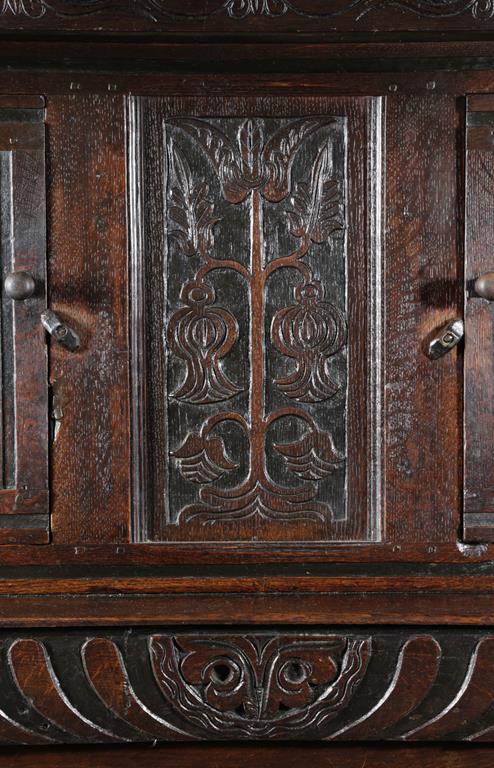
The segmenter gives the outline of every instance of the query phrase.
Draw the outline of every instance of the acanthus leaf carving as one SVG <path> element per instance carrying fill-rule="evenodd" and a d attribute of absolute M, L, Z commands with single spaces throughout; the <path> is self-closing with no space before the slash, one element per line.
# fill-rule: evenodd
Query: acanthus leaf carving
<path fill-rule="evenodd" d="M 241 126 L 238 133 L 238 140 L 241 158 L 241 172 L 243 181 L 249 189 L 254 189 L 259 188 L 265 183 L 266 179 L 262 156 L 263 142 L 263 135 L 262 128 L 257 120 L 247 119 Z"/>
<path fill-rule="evenodd" d="M 342 184 L 340 180 L 334 178 L 331 159 L 331 147 L 328 143 L 320 151 L 312 171 L 310 183 L 300 182 L 295 185 L 295 191 L 291 199 L 294 210 L 288 212 L 290 233 L 299 238 L 309 238 L 314 242 L 320 244 L 326 241 L 334 232 L 344 230 L 344 218 Z"/>
<path fill-rule="evenodd" d="M 237 138 L 237 145 L 220 129 L 203 119 L 188 117 L 167 120 L 167 124 L 177 126 L 199 144 L 209 159 L 221 183 L 224 196 L 227 201 L 234 204 L 241 202 L 254 190 L 259 190 L 264 197 L 271 202 L 280 202 L 288 195 L 291 182 L 291 169 L 295 155 L 305 140 L 324 127 L 335 123 L 335 118 L 317 116 L 293 121 L 277 130 L 265 144 L 261 127 L 256 120 L 248 119 L 240 126 Z"/>
<path fill-rule="evenodd" d="M 193 182 L 189 164 L 177 147 L 170 143 L 168 155 L 168 166 L 175 182 L 171 188 L 169 199 L 168 212 L 172 223 L 168 230 L 170 236 L 176 238 L 186 256 L 193 256 L 199 253 L 203 255 L 209 253 L 214 243 L 214 226 L 220 219 L 214 215 L 214 206 L 209 197 L 209 188 L 207 184 Z"/>
<path fill-rule="evenodd" d="M 225 199 L 234 204 L 241 202 L 246 198 L 251 188 L 242 181 L 241 160 L 239 150 L 230 140 L 228 136 L 215 126 L 202 119 L 191 117 L 183 117 L 175 119 L 167 119 L 167 125 L 176 126 L 199 144 L 209 159 L 220 181 Z"/>
<path fill-rule="evenodd" d="M 280 202 L 288 195 L 291 185 L 291 170 L 294 157 L 304 141 L 324 127 L 335 123 L 335 118 L 317 116 L 293 121 L 276 131 L 264 147 L 263 158 L 268 174 L 268 180 L 263 189 L 263 196 L 271 202 Z"/>

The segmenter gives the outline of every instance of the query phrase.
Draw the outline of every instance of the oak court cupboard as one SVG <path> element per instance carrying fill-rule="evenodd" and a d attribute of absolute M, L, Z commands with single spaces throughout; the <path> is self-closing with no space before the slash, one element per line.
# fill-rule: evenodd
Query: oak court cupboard
<path fill-rule="evenodd" d="M 0 765 L 169 765 L 294 765 L 309 759 L 317 766 L 490 766 L 494 760 L 494 3 L 489 0 L 5 0 L 0 5 L 0 656 Z"/>

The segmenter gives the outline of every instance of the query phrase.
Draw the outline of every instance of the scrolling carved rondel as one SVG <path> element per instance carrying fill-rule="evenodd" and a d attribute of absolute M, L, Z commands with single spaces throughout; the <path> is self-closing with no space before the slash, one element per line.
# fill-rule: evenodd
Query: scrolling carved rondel
<path fill-rule="evenodd" d="M 341 374 L 333 374 L 329 362 L 346 346 L 346 322 L 344 308 L 329 300 L 319 276 L 317 259 L 335 259 L 330 241 L 336 233 L 345 234 L 345 182 L 335 167 L 334 130 L 342 130 L 338 117 L 314 117 L 287 121 L 268 132 L 273 122 L 254 118 L 236 122 L 236 141 L 210 120 L 186 117 L 166 120 L 167 170 L 167 229 L 170 245 L 193 265 L 193 277 L 182 284 L 179 306 L 168 316 L 167 343 L 173 366 L 181 361 L 180 378 L 168 396 L 198 409 L 217 403 L 215 411 L 181 439 L 180 445 L 171 445 L 171 455 L 185 481 L 199 485 L 199 499 L 179 510 L 178 517 L 186 521 L 198 518 L 203 522 L 242 519 L 258 514 L 265 519 L 331 519 L 332 510 L 328 501 L 318 499 L 318 483 L 346 460 L 342 451 L 336 448 L 331 434 L 321 429 L 307 405 L 328 402 L 346 387 Z M 248 212 L 250 264 L 240 258 L 225 258 L 215 253 L 215 239 L 222 222 L 211 187 L 189 162 L 181 136 L 204 155 L 217 176 L 225 202 Z M 220 305 L 213 279 L 214 272 L 237 274 L 248 293 L 250 376 L 238 368 L 230 375 L 224 364 L 237 343 L 241 332 L 234 309 Z M 241 429 L 249 442 L 248 475 L 235 484 L 220 483 L 240 466 L 236 456 L 231 458 L 217 429 L 231 421 Z M 270 446 L 284 462 L 293 481 L 286 485 L 272 479 L 266 463 L 270 429 L 284 419 L 300 425 L 293 441 L 271 440 Z M 277 206 L 290 196 L 283 241 L 294 245 L 288 253 L 269 255 L 264 220 L 270 214 L 265 205 Z M 269 324 L 266 296 L 273 281 L 280 271 L 296 272 L 292 303 L 277 308 Z M 293 159 L 309 141 L 308 153 L 315 153 L 306 178 L 292 182 Z M 266 349 L 276 349 L 285 361 L 283 374 L 268 382 Z M 266 391 L 276 386 L 283 400 L 281 407 L 266 408 Z M 236 398 L 247 389 L 250 398 L 246 414 L 235 406 Z M 313 256 L 312 244 L 325 246 Z M 231 402 L 230 410 L 223 410 L 220 403 Z"/>

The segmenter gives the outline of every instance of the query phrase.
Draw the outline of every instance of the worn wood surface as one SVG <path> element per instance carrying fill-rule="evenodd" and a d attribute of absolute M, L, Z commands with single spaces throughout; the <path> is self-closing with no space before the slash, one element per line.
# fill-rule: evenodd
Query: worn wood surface
<path fill-rule="evenodd" d="M 461 118 L 454 100 L 432 96 L 418 100 L 414 98 L 388 99 L 386 149 L 387 188 L 386 207 L 386 329 L 385 412 L 387 535 L 391 540 L 412 542 L 429 537 L 431 542 L 440 539 L 455 540 L 460 522 L 461 472 L 461 359 L 455 351 L 434 362 L 424 354 L 427 337 L 461 312 L 462 263 L 459 247 L 461 235 L 459 216 L 459 167 L 457 163 L 457 135 Z"/>

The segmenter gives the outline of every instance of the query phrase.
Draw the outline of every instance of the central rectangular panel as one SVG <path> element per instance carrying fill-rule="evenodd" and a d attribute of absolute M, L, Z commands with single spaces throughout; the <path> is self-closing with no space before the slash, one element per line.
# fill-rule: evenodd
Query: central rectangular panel
<path fill-rule="evenodd" d="M 310 99 L 134 99 L 129 108 L 129 146 L 133 265 L 134 503 L 137 540 L 175 541 L 271 541 L 368 540 L 378 537 L 377 483 L 378 473 L 380 309 L 379 211 L 380 103 L 377 99 L 332 100 Z"/>

